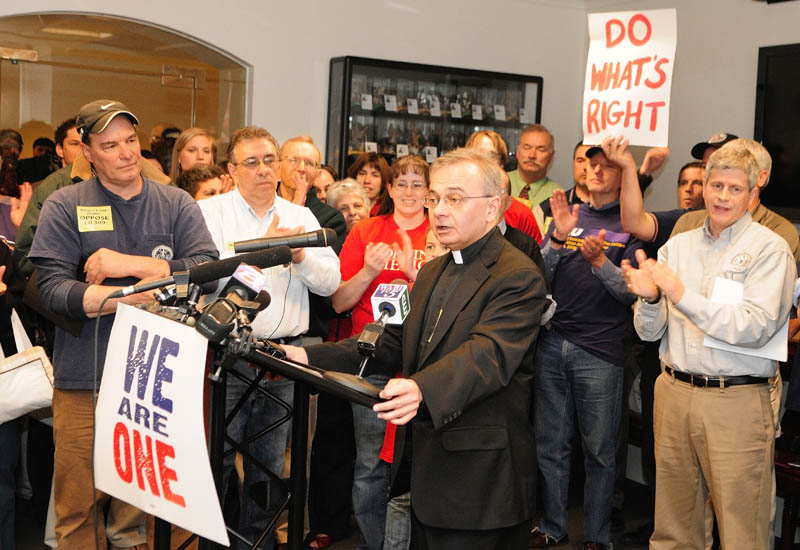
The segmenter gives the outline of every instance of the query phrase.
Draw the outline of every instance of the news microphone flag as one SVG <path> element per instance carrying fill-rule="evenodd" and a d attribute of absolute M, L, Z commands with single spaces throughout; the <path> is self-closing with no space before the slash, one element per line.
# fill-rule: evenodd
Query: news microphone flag
<path fill-rule="evenodd" d="M 375 321 L 378 320 L 383 312 L 387 310 L 388 314 L 384 320 L 384 324 L 392 324 L 399 325 L 403 323 L 410 310 L 410 303 L 409 298 L 408 285 L 404 284 L 379 284 L 371 297 L 371 302 Z"/>

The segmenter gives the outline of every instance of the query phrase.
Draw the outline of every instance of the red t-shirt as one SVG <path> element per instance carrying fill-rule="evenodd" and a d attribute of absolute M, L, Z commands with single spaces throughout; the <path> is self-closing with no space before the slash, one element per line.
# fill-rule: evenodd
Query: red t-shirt
<path fill-rule="evenodd" d="M 364 267 L 364 257 L 367 244 L 371 242 L 383 242 L 391 245 L 396 242 L 402 248 L 402 240 L 398 233 L 399 228 L 392 214 L 364 219 L 357 223 L 349 233 L 343 245 L 339 256 L 342 281 L 348 281 Z M 374 321 L 374 317 L 371 304 L 371 297 L 378 285 L 398 279 L 409 280 L 400 268 L 393 253 L 392 258 L 387 262 L 382 271 L 370 284 L 352 310 L 353 334 L 359 334 L 367 323 Z M 414 250 L 415 269 L 419 269 L 424 262 L 425 237 L 429 223 L 427 216 L 420 225 L 413 229 L 407 231 Z"/>
<path fill-rule="evenodd" d="M 507 224 L 529 235 L 536 240 L 537 243 L 541 245 L 542 235 L 531 209 L 524 204 L 514 198 L 505 214 L 505 220 Z"/>

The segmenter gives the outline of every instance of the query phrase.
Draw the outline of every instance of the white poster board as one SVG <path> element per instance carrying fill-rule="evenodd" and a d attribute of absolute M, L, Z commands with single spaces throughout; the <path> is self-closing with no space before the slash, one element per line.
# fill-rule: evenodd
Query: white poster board
<path fill-rule="evenodd" d="M 97 488 L 142 510 L 227 547 L 229 542 L 210 468 L 204 426 L 202 400 L 207 341 L 193 328 L 120 303 L 110 337 L 96 411 L 96 435 L 94 461 Z"/>
<path fill-rule="evenodd" d="M 583 143 L 589 145 L 600 144 L 605 137 L 621 135 L 629 139 L 632 145 L 655 146 L 668 146 L 669 103 L 677 35 L 676 9 L 662 9 L 656 10 L 600 13 L 588 14 L 590 44 L 586 70 L 583 110 Z"/>

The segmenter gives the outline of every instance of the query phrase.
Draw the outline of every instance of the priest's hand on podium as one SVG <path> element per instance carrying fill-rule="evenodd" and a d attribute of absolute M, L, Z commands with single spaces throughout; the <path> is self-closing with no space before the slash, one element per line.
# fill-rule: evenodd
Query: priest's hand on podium
<path fill-rule="evenodd" d="M 388 401 L 375 404 L 372 409 L 378 413 L 378 417 L 398 425 L 406 424 L 415 417 L 423 398 L 421 390 L 415 380 L 404 378 L 392 378 L 380 393 L 380 397 Z"/>
<path fill-rule="evenodd" d="M 286 345 L 281 345 L 286 354 L 287 358 L 293 361 L 305 364 L 308 364 L 308 359 L 307 354 L 304 348 L 296 346 Z"/>

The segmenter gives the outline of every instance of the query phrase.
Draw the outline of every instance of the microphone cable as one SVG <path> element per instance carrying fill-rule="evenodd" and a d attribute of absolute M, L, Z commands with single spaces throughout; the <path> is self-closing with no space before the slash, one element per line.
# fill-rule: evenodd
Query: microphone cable
<path fill-rule="evenodd" d="M 91 449 L 91 473 L 94 527 L 95 550 L 100 550 L 99 536 L 97 527 L 98 523 L 97 491 L 96 486 L 94 460 L 96 431 L 95 427 L 96 419 L 96 412 L 97 394 L 99 390 L 97 386 L 98 370 L 98 353 L 99 331 L 100 320 L 103 315 L 103 310 L 106 304 L 111 297 L 109 293 L 101 303 L 96 320 L 94 331 L 93 362 L 92 410 L 92 426 Z"/>

